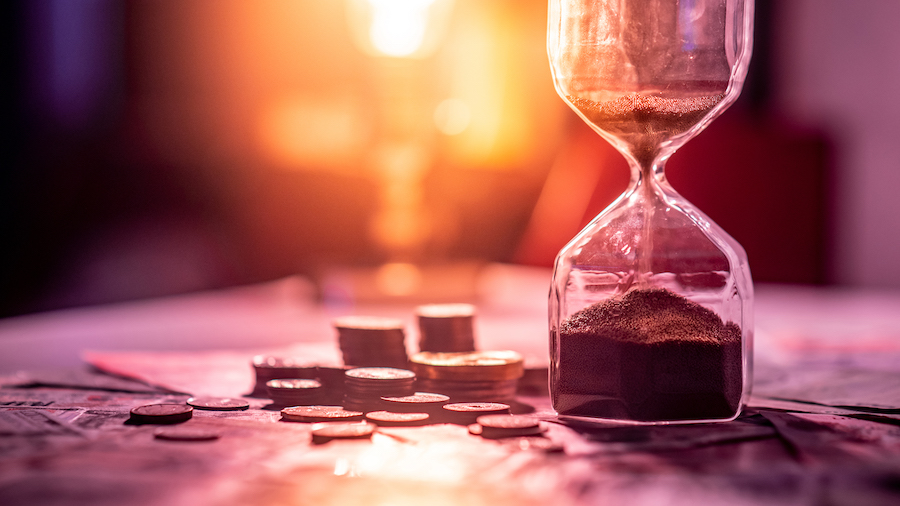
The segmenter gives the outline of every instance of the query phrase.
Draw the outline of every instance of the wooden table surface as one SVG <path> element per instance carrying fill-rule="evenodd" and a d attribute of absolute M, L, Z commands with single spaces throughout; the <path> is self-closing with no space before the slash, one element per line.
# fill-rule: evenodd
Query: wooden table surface
<path fill-rule="evenodd" d="M 355 304 L 346 300 L 317 302 L 305 281 L 292 278 L 264 285 L 109 306 L 0 319 L 0 504 L 97 504 L 162 505 L 199 504 L 370 505 L 531 504 L 900 504 L 900 293 L 761 285 L 757 290 L 754 398 L 740 419 L 730 423 L 649 427 L 565 422 L 554 417 L 546 395 L 521 396 L 517 408 L 541 419 L 553 452 L 527 439 L 490 440 L 469 434 L 466 427 L 450 424 L 403 428 L 380 428 L 371 440 L 312 443 L 309 424 L 282 422 L 264 399 L 251 399 L 250 410 L 231 412 L 197 411 L 185 425 L 216 431 L 220 438 L 203 442 L 164 441 L 154 437 L 155 426 L 126 424 L 131 407 L 158 402 L 184 402 L 188 394 L 238 396 L 253 387 L 252 356 L 264 352 L 314 356 L 326 360 L 339 360 L 330 318 L 342 314 L 390 315 L 412 320 L 412 304 Z M 546 302 L 548 271 L 492 265 L 480 280 L 476 337 L 480 349 L 514 349 L 526 355 L 529 368 L 546 364 Z M 143 381 L 108 375 L 86 366 L 86 361 Z"/>

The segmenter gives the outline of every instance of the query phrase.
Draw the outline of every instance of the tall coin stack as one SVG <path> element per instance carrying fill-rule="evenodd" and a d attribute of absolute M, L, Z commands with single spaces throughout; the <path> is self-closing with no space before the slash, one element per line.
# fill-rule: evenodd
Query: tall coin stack
<path fill-rule="evenodd" d="M 347 316 L 334 319 L 332 323 L 338 334 L 338 339 L 343 358 L 344 364 L 356 367 L 383 367 L 404 368 L 408 367 L 408 358 L 405 343 L 404 325 L 401 320 L 369 316 Z"/>
<path fill-rule="evenodd" d="M 416 374 L 409 370 L 385 367 L 362 367 L 348 370 L 345 374 L 345 392 L 343 406 L 347 410 L 367 412 L 383 409 L 381 397 L 399 397 L 412 395 L 415 391 Z"/>
<path fill-rule="evenodd" d="M 475 308 L 472 304 L 433 304 L 418 306 L 416 310 L 419 330 L 419 350 L 426 352 L 463 352 L 475 350 L 474 329 L 474 320 Z"/>
<path fill-rule="evenodd" d="M 513 400 L 516 394 L 518 381 L 524 373 L 523 357 L 514 351 L 479 351 L 477 352 L 443 353 L 421 352 L 413 355 L 410 360 L 411 366 L 417 377 L 417 390 L 438 393 L 449 396 L 452 402 L 508 402 Z"/>

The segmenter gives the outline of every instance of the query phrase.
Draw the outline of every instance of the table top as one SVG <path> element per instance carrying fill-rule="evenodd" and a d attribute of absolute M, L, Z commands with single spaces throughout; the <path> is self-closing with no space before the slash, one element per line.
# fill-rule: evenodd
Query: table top
<path fill-rule="evenodd" d="M 0 496 L 5 504 L 386 504 L 698 504 L 897 504 L 900 492 L 900 293 L 787 286 L 757 286 L 754 396 L 740 418 L 728 423 L 661 426 L 643 426 L 584 423 L 556 418 L 547 396 L 535 390 L 517 398 L 513 408 L 541 421 L 542 437 L 487 439 L 469 433 L 466 426 L 447 423 L 418 427 L 380 427 L 370 440 L 313 441 L 310 424 L 284 422 L 266 399 L 248 398 L 250 408 L 243 411 L 196 411 L 184 426 L 215 433 L 219 438 L 205 441 L 171 441 L 155 437 L 158 426 L 129 423 L 129 411 L 138 405 L 185 402 L 189 395 L 241 396 L 252 391 L 254 379 L 250 361 L 257 353 L 300 355 L 323 361 L 340 361 L 330 318 L 346 314 L 393 316 L 412 322 L 412 304 L 316 300 L 308 283 L 293 277 L 267 284 L 101 307 L 76 309 L 0 320 Z M 537 371 L 547 363 L 546 320 L 547 270 L 491 265 L 479 280 L 475 336 L 480 349 L 514 349 L 526 356 L 526 366 Z"/>

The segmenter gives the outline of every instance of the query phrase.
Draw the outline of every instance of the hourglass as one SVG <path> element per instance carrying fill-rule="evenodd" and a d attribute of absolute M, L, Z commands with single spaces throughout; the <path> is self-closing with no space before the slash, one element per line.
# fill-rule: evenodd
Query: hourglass
<path fill-rule="evenodd" d="M 626 191 L 562 249 L 555 262 L 550 295 L 550 387 L 553 406 L 559 415 L 652 424 L 731 420 L 737 417 L 750 392 L 753 288 L 746 255 L 739 243 L 669 186 L 664 173 L 665 161 L 682 145 L 701 131 L 737 98 L 745 78 L 752 45 L 753 0 L 549 0 L 548 51 L 556 90 L 581 118 L 625 156 L 631 168 L 631 181 Z"/>

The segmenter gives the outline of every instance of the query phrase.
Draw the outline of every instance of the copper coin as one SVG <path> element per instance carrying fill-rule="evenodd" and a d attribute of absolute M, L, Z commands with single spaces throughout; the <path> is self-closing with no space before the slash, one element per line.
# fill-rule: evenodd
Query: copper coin
<path fill-rule="evenodd" d="M 159 439 L 174 441 L 206 441 L 218 439 L 220 437 L 219 433 L 207 429 L 192 427 L 177 426 L 175 427 L 163 427 L 159 428 L 154 431 L 154 436 Z"/>
<path fill-rule="evenodd" d="M 448 411 L 461 413 L 483 415 L 508 413 L 510 408 L 509 404 L 484 402 L 476 402 L 474 403 L 455 403 L 443 405 L 443 409 Z"/>
<path fill-rule="evenodd" d="M 366 419 L 381 426 L 409 426 L 426 424 L 429 419 L 429 414 L 425 413 L 401 413 L 385 411 L 374 411 L 366 414 Z"/>
<path fill-rule="evenodd" d="M 197 409 L 204 410 L 226 411 L 245 410 L 249 408 L 250 404 L 245 400 L 239 398 L 217 397 L 192 397 L 187 400 L 187 404 Z"/>
<path fill-rule="evenodd" d="M 130 412 L 130 421 L 137 423 L 154 424 L 168 424 L 184 422 L 192 417 L 193 408 L 185 404 L 153 404 L 133 408 Z"/>
<path fill-rule="evenodd" d="M 371 437 L 375 430 L 376 426 L 367 422 L 330 422 L 315 424 L 312 429 L 312 435 L 314 440 L 345 439 L 362 439 Z"/>
<path fill-rule="evenodd" d="M 404 404 L 424 405 L 439 404 L 445 403 L 450 400 L 448 396 L 441 394 L 421 392 L 416 392 L 415 394 L 407 396 L 395 397 L 382 397 L 382 400 L 393 403 Z"/>
<path fill-rule="evenodd" d="M 532 417 L 512 415 L 485 415 L 477 417 L 477 422 L 484 427 L 488 427 L 502 429 L 526 429 L 539 427 L 539 421 Z"/>
<path fill-rule="evenodd" d="M 361 420 L 363 416 L 363 412 L 346 410 L 340 406 L 297 406 L 285 408 L 281 410 L 282 420 L 293 422 L 304 422 L 308 423 L 315 422 L 342 421 Z"/>
<path fill-rule="evenodd" d="M 457 403 L 445 404 L 443 407 L 444 413 L 449 421 L 456 423 L 467 425 L 475 422 L 478 416 L 493 414 L 508 414 L 510 407 L 508 404 L 485 402 L 472 402 L 470 403 Z"/>
<path fill-rule="evenodd" d="M 349 370 L 345 373 L 346 377 L 351 379 L 381 381 L 414 380 L 416 377 L 415 373 L 409 370 L 385 367 L 363 367 Z"/>
<path fill-rule="evenodd" d="M 476 420 L 478 425 L 482 427 L 481 433 L 482 437 L 491 438 L 515 437 L 524 436 L 531 436 L 540 434 L 542 431 L 539 421 L 530 417 L 510 415 L 487 415 L 479 416 Z"/>

